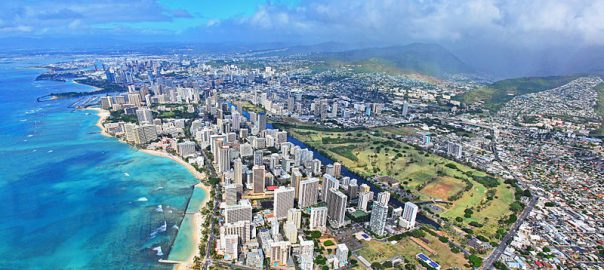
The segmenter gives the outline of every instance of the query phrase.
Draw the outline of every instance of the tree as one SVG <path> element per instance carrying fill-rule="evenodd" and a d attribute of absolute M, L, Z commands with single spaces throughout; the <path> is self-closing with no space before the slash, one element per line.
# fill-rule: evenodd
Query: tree
<path fill-rule="evenodd" d="M 468 260 L 473 267 L 480 267 L 482 264 L 483 259 L 480 257 L 474 254 L 473 254 L 468 257 Z"/>

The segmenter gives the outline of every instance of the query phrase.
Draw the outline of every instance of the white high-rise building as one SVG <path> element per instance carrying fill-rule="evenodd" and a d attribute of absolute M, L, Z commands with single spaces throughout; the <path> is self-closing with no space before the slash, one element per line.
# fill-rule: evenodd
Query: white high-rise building
<path fill-rule="evenodd" d="M 325 231 L 326 227 L 327 220 L 328 208 L 326 207 L 312 207 L 310 213 L 310 221 L 309 228 L 310 230 L 314 230 Z"/>
<path fill-rule="evenodd" d="M 330 195 L 329 190 L 333 188 L 338 189 L 339 189 L 339 182 L 336 178 L 329 174 L 324 174 L 323 177 L 322 191 L 321 198 L 323 202 L 327 202 L 328 200 L 328 196 Z"/>
<path fill-rule="evenodd" d="M 230 170 L 230 166 L 229 147 L 230 146 L 224 145 L 218 149 L 218 172 L 226 172 Z"/>
<path fill-rule="evenodd" d="M 296 226 L 297 225 L 293 223 L 295 222 L 287 221 L 284 225 L 284 230 L 285 238 L 290 242 L 294 244 L 297 243 L 297 239 L 298 233 Z"/>
<path fill-rule="evenodd" d="M 177 151 L 180 156 L 184 157 L 195 156 L 196 154 L 196 146 L 195 142 L 190 141 L 186 141 L 177 144 Z"/>
<path fill-rule="evenodd" d="M 289 257 L 289 253 L 290 247 L 291 245 L 289 241 L 277 241 L 279 242 L 274 242 L 270 243 L 270 253 L 269 255 L 271 263 L 270 265 L 273 266 L 282 266 L 287 264 L 287 261 Z"/>
<path fill-rule="evenodd" d="M 226 235 L 237 235 L 241 243 L 244 244 L 250 241 L 252 232 L 251 231 L 251 222 L 248 220 L 242 221 L 244 220 L 233 223 L 227 223 L 223 224 L 220 228 L 220 234 L 221 238 Z"/>
<path fill-rule="evenodd" d="M 295 167 L 297 168 L 292 168 L 292 171 L 290 180 L 291 186 L 293 186 L 295 188 L 296 194 L 296 199 L 299 199 L 300 187 L 300 183 L 302 180 L 303 175 L 302 174 L 299 169 L 299 168 Z"/>
<path fill-rule="evenodd" d="M 379 236 L 385 235 L 385 228 L 388 211 L 388 205 L 380 201 L 376 201 L 373 205 L 370 221 L 370 228 L 372 232 Z"/>
<path fill-rule="evenodd" d="M 330 193 L 328 197 L 327 206 L 328 204 L 328 216 L 330 221 L 331 227 L 338 228 L 344 225 L 346 208 L 347 204 L 347 196 L 341 192 L 334 188 L 331 188 L 328 192 Z"/>
<path fill-rule="evenodd" d="M 146 124 L 141 126 L 137 127 L 134 128 L 134 142 L 137 144 L 144 144 L 148 143 L 157 139 L 157 134 L 155 125 Z"/>
<path fill-rule="evenodd" d="M 221 242 L 223 243 L 224 253 L 224 259 L 227 260 L 235 260 L 239 257 L 238 256 L 239 239 L 237 235 L 226 235 L 223 237 L 221 237 Z"/>
<path fill-rule="evenodd" d="M 319 183 L 320 180 L 317 178 L 310 178 L 310 179 L 302 181 L 300 183 L 298 191 L 299 191 L 298 200 L 298 204 L 299 208 L 304 208 L 309 207 L 317 203 Z"/>
<path fill-rule="evenodd" d="M 416 216 L 418 212 L 418 206 L 410 202 L 406 202 L 405 205 L 402 217 L 399 220 L 401 226 L 409 229 L 414 227 L 415 226 L 415 222 Z"/>
<path fill-rule="evenodd" d="M 313 270 L 314 252 L 314 241 L 310 240 L 301 240 L 300 245 L 300 260 L 299 265 L 301 270 Z"/>
<path fill-rule="evenodd" d="M 138 119 L 139 124 L 147 123 L 151 123 L 153 122 L 153 118 L 152 111 L 148 108 L 140 108 L 136 110 L 137 121 Z"/>
<path fill-rule="evenodd" d="M 234 177 L 233 175 L 234 184 L 239 185 L 243 185 L 243 164 L 240 158 L 236 158 L 234 162 Z"/>
<path fill-rule="evenodd" d="M 386 191 L 378 193 L 377 200 L 377 201 L 382 203 L 383 204 L 387 206 L 389 202 L 390 198 L 390 193 Z"/>
<path fill-rule="evenodd" d="M 363 192 L 359 193 L 357 209 L 360 210 L 367 212 L 368 203 L 373 200 L 374 194 L 374 193 L 370 191 L 365 191 L 367 192 Z"/>
<path fill-rule="evenodd" d="M 239 200 L 239 204 L 231 206 L 226 206 L 224 213 L 225 219 L 225 223 L 234 223 L 240 221 L 252 221 L 252 208 L 251 204 L 249 200 Z"/>
<path fill-rule="evenodd" d="M 233 184 L 230 184 L 225 186 L 225 201 L 227 205 L 235 205 L 237 204 L 238 196 L 238 189 L 237 185 Z"/>
<path fill-rule="evenodd" d="M 297 230 L 301 228 L 302 212 L 300 209 L 292 208 L 288 210 L 287 222 L 293 222 L 296 226 Z"/>
<path fill-rule="evenodd" d="M 337 162 L 336 161 L 333 165 L 334 174 L 333 175 L 334 177 L 339 178 L 341 175 L 341 170 L 342 166 L 341 163 Z"/>
<path fill-rule="evenodd" d="M 232 129 L 235 131 L 239 131 L 241 124 L 241 114 L 235 110 L 233 110 L 231 115 L 232 121 Z"/>
<path fill-rule="evenodd" d="M 135 128 L 137 127 L 135 124 L 131 123 L 125 123 L 124 126 L 124 130 L 126 138 L 127 141 L 132 143 L 133 142 L 135 141 Z"/>
<path fill-rule="evenodd" d="M 295 191 L 293 187 L 284 187 L 282 186 L 274 191 L 274 211 L 273 215 L 278 219 L 283 219 L 287 218 L 288 211 L 294 207 Z"/>
<path fill-rule="evenodd" d="M 447 147 L 447 154 L 456 158 L 456 159 L 460 159 L 462 156 L 462 150 L 463 148 L 461 144 L 453 142 L 448 142 Z"/>
<path fill-rule="evenodd" d="M 336 258 L 338 262 L 338 268 L 340 268 L 345 267 L 348 263 L 348 255 L 349 251 L 348 247 L 344 244 L 339 244 L 337 245 L 336 254 Z"/>

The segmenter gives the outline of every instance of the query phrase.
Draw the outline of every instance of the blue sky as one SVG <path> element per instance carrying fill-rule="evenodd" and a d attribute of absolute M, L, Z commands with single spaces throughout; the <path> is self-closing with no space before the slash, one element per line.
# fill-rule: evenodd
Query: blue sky
<path fill-rule="evenodd" d="M 537 50 L 569 46 L 604 46 L 604 1 L 598 0 L 352 0 L 302 0 L 298 1 L 254 0 L 199 0 L 179 1 L 157 0 L 100 0 L 90 1 L 68 0 L 2 0 L 0 4 L 0 38 L 27 37 L 68 37 L 88 36 L 137 40 L 199 42 L 220 42 L 227 41 L 257 43 L 268 42 L 313 43 L 329 41 L 370 44 L 404 44 L 412 42 L 432 42 L 460 48 L 482 46 L 501 46 L 520 49 Z"/>

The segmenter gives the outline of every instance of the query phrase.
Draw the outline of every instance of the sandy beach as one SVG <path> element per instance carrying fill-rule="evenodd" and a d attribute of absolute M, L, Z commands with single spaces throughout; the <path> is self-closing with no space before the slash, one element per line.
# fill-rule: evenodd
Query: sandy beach
<path fill-rule="evenodd" d="M 101 108 L 91 107 L 86 108 L 86 110 L 89 110 L 96 111 L 99 118 L 96 124 L 101 130 L 101 134 L 104 136 L 111 137 L 111 135 L 110 134 L 106 132 L 106 130 L 103 125 L 103 124 L 108 117 L 110 116 L 110 112 Z"/>
<path fill-rule="evenodd" d="M 195 187 L 203 189 L 206 195 L 200 206 L 200 210 L 206 205 L 210 198 L 210 192 L 211 188 L 202 182 L 206 177 L 205 173 L 202 173 L 198 171 L 190 164 L 178 156 L 175 156 L 163 151 L 146 149 L 140 149 L 139 151 L 152 155 L 171 159 L 183 166 L 194 176 L 200 181 Z M 199 254 L 199 247 L 201 239 L 201 227 L 203 223 L 203 216 L 198 211 L 195 213 L 194 224 L 193 239 L 195 248 L 194 252 L 189 257 L 185 263 L 174 265 L 174 269 L 192 269 L 194 265 L 194 257 Z M 96 124 L 101 130 L 101 135 L 109 137 L 114 137 L 107 133 L 103 124 L 110 115 L 110 112 L 100 108 L 90 107 L 85 109 L 96 111 L 99 118 Z"/>

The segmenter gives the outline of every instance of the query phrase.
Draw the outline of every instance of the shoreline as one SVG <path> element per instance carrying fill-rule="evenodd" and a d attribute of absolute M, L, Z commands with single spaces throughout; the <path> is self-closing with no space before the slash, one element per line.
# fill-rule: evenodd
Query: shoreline
<path fill-rule="evenodd" d="M 101 108 L 93 107 L 88 107 L 84 109 L 87 110 L 91 110 L 97 112 L 97 116 L 99 117 L 98 121 L 96 122 L 96 126 L 100 128 L 101 132 L 100 134 L 107 137 L 114 137 L 107 133 L 105 128 L 102 124 L 109 118 L 110 114 L 111 113 L 107 110 Z"/>
<path fill-rule="evenodd" d="M 151 155 L 171 159 L 187 169 L 199 182 L 193 186 L 193 189 L 191 195 L 192 197 L 195 188 L 201 188 L 205 193 L 205 197 L 194 214 L 193 223 L 193 233 L 192 231 L 194 246 L 194 251 L 186 261 L 175 265 L 173 269 L 192 269 L 194 265 L 194 258 L 200 253 L 199 246 L 201 243 L 201 232 L 203 221 L 203 217 L 199 211 L 199 210 L 204 208 L 210 199 L 210 195 L 211 187 L 202 182 L 207 178 L 206 174 L 198 171 L 190 164 L 181 158 L 159 150 L 139 149 L 132 147 L 136 150 Z M 101 108 L 95 107 L 88 107 L 83 110 L 89 110 L 96 111 L 99 118 L 95 125 L 101 130 L 100 134 L 106 137 L 116 138 L 107 132 L 103 124 L 107 120 L 110 115 L 110 112 Z M 185 209 L 185 214 L 190 206 L 187 205 L 187 209 Z M 118 140 L 120 142 L 124 141 Z"/>
<path fill-rule="evenodd" d="M 73 82 L 71 83 L 77 84 L 79 85 L 93 88 L 92 92 L 93 91 L 97 91 L 102 90 L 104 89 L 96 86 L 94 86 L 90 85 L 77 82 L 76 79 L 79 79 L 77 78 L 75 79 L 68 80 L 68 82 Z"/>

